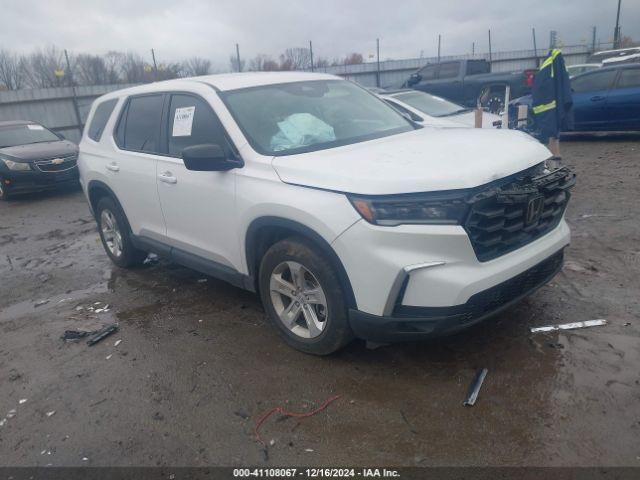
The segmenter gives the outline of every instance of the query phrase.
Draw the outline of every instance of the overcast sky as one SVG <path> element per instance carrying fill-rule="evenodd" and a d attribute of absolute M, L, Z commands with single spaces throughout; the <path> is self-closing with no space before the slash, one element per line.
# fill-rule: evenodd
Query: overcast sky
<path fill-rule="evenodd" d="M 491 28 L 493 51 L 531 48 L 531 26 L 536 28 L 539 47 L 547 48 L 550 30 L 557 30 L 559 38 L 566 45 L 591 41 L 591 26 L 597 26 L 597 36 L 603 43 L 612 40 L 618 0 L 314 0 L 0 0 L 0 47 L 25 52 L 52 44 L 76 53 L 105 53 L 110 50 L 133 51 L 149 58 L 149 48 L 154 48 L 159 61 L 174 61 L 197 55 L 210 59 L 217 68 L 227 68 L 229 55 L 235 52 L 235 42 L 239 43 L 242 57 L 247 59 L 261 53 L 277 56 L 287 47 L 308 45 L 309 40 L 313 41 L 315 55 L 332 59 L 356 51 L 367 57 L 375 52 L 375 38 L 380 37 L 382 58 L 406 58 L 435 55 L 437 51 L 437 36 L 442 33 L 442 56 L 471 52 L 472 41 L 476 43 L 476 52 L 488 51 L 487 29 Z M 621 25 L 623 34 L 640 41 L 640 0 L 622 0 Z"/>

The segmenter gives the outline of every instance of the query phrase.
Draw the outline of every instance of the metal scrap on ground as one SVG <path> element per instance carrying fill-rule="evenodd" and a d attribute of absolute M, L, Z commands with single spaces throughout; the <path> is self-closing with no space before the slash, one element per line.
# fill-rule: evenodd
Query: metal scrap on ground
<path fill-rule="evenodd" d="M 477 372 L 475 377 L 469 388 L 466 398 L 463 403 L 464 406 L 473 406 L 475 403 L 479 393 L 480 389 L 485 378 L 488 372 L 488 369 L 484 368 Z"/>
<path fill-rule="evenodd" d="M 92 346 L 99 342 L 105 338 L 118 330 L 118 324 L 111 324 L 96 332 L 87 342 L 88 346 Z"/>
<path fill-rule="evenodd" d="M 608 322 L 604 319 L 597 319 L 580 322 L 575 322 L 563 324 L 537 327 L 533 327 L 530 329 L 531 333 L 547 332 L 561 330 L 567 330 L 590 327 L 595 326 L 599 326 L 606 325 Z"/>

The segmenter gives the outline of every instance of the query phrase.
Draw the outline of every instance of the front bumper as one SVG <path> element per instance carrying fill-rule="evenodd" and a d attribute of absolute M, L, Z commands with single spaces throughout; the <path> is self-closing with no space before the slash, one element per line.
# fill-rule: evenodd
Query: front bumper
<path fill-rule="evenodd" d="M 44 190 L 66 186 L 77 185 L 79 181 L 79 175 L 77 166 L 67 170 L 58 172 L 44 172 L 35 170 L 23 172 L 17 172 L 5 170 L 0 173 L 5 186 L 10 193 L 23 193 Z"/>
<path fill-rule="evenodd" d="M 563 248 L 541 262 L 510 279 L 474 295 L 464 304 L 445 307 L 426 307 L 400 306 L 395 309 L 392 316 L 377 316 L 357 310 L 350 310 L 349 315 L 350 324 L 356 336 L 369 341 L 380 342 L 416 340 L 453 334 L 493 316 L 529 295 L 547 283 L 561 270 L 563 263 Z"/>

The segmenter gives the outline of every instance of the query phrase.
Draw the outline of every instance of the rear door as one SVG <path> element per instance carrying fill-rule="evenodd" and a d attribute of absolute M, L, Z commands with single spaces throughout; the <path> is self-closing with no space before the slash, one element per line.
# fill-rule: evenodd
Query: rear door
<path fill-rule="evenodd" d="M 114 191 L 124 209 L 134 234 L 159 240 L 163 240 L 165 233 L 165 225 L 158 199 L 156 183 L 156 163 L 162 152 L 160 141 L 160 132 L 165 94 L 144 94 L 130 97 L 124 106 L 114 133 L 115 154 L 106 160 L 105 169 L 109 185 Z"/>
<path fill-rule="evenodd" d="M 640 128 L 640 67 L 621 69 L 615 85 L 608 95 L 606 107 L 606 114 L 609 126 L 613 129 L 626 130 Z"/>
<path fill-rule="evenodd" d="M 158 161 L 157 188 L 164 217 L 166 221 L 168 242 L 173 246 L 183 251 L 230 267 L 239 247 L 235 225 L 235 171 L 219 172 L 192 171 L 187 170 L 181 157 L 182 150 L 188 146 L 204 144 L 219 144 L 228 155 L 238 155 L 226 136 L 220 121 L 210 105 L 204 98 L 192 93 L 174 93 L 169 96 L 167 110 L 168 114 L 163 133 L 167 154 Z"/>
<path fill-rule="evenodd" d="M 606 129 L 609 119 L 606 112 L 607 97 L 616 77 L 616 70 L 603 70 L 599 71 L 591 72 L 575 77 L 571 80 L 573 103 L 575 126 L 575 130 L 599 130 Z"/>

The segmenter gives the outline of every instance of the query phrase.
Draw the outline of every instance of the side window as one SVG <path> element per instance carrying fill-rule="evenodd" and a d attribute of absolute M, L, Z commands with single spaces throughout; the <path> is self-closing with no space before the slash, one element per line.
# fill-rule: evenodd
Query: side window
<path fill-rule="evenodd" d="M 609 70 L 607 71 L 597 72 L 574 78 L 571 82 L 572 89 L 577 93 L 606 90 L 609 89 L 616 75 L 616 70 Z"/>
<path fill-rule="evenodd" d="M 218 144 L 226 151 L 226 142 L 221 124 L 211 107 L 202 99 L 194 96 L 181 94 L 173 94 L 171 100 L 168 121 L 168 154 L 174 156 L 180 156 L 183 149 L 189 146 L 203 144 Z"/>
<path fill-rule="evenodd" d="M 88 137 L 95 141 L 99 142 L 107 122 L 117 103 L 118 99 L 113 99 L 102 102 L 98 105 L 96 109 L 91 122 L 88 128 Z"/>
<path fill-rule="evenodd" d="M 633 69 L 625 69 L 621 70 L 620 76 L 617 87 L 619 89 L 623 88 L 640 87 L 640 68 L 635 68 Z"/>
<path fill-rule="evenodd" d="M 440 69 L 438 78 L 441 79 L 454 78 L 458 76 L 460 63 L 455 62 L 450 63 L 444 63 L 440 65 Z"/>
<path fill-rule="evenodd" d="M 433 65 L 428 65 L 422 68 L 419 72 L 422 78 L 422 80 L 431 80 L 436 78 L 436 74 L 438 66 L 439 65 L 435 64 Z"/>
<path fill-rule="evenodd" d="M 131 97 L 126 108 L 121 117 L 116 134 L 116 138 L 120 147 L 124 149 L 149 153 L 161 153 L 159 143 L 159 135 L 163 104 L 163 94 Z"/>

